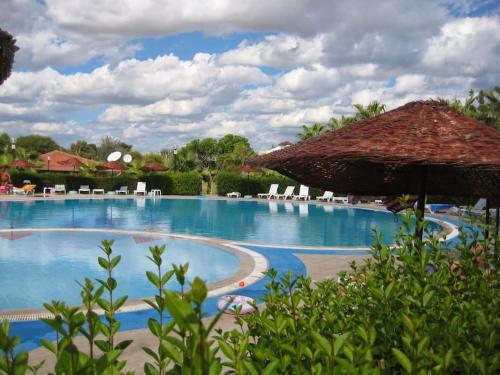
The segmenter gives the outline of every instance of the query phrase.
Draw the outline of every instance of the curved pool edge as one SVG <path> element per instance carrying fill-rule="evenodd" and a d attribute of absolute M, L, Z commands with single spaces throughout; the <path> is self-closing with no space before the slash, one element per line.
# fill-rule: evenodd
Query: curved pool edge
<path fill-rule="evenodd" d="M 115 230 L 92 228 L 20 228 L 16 229 L 0 229 L 0 233 L 19 232 L 57 232 L 76 233 L 80 232 L 95 233 L 108 233 L 126 235 L 152 235 L 161 238 L 175 238 L 199 242 L 203 242 L 239 257 L 240 264 L 238 268 L 231 276 L 210 284 L 207 286 L 208 292 L 207 298 L 233 292 L 238 289 L 251 285 L 263 278 L 265 272 L 268 268 L 269 264 L 266 258 L 262 255 L 254 251 L 239 246 L 226 241 L 205 237 L 150 231 L 126 230 Z M 8 309 L 0 310 L 0 321 L 7 320 L 13 322 L 32 321 L 50 318 L 54 316 L 42 308 L 29 308 L 27 309 Z M 127 301 L 116 313 L 123 313 L 147 310 L 152 308 L 143 299 L 153 300 L 154 297 L 146 296 L 141 299 L 135 299 Z M 100 315 L 104 315 L 104 311 L 100 309 L 93 310 Z"/>

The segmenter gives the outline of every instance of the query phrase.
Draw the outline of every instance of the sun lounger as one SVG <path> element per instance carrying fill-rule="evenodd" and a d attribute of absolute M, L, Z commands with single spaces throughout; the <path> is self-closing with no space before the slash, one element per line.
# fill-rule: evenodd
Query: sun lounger
<path fill-rule="evenodd" d="M 276 194 L 275 197 L 277 199 L 281 199 L 285 200 L 289 198 L 292 199 L 293 199 L 294 195 L 293 194 L 295 187 L 296 186 L 287 186 L 284 193 L 282 194 Z"/>
<path fill-rule="evenodd" d="M 122 194 L 124 195 L 128 195 L 129 193 L 128 186 L 121 186 L 120 189 L 119 189 L 114 192 L 118 195 Z"/>
<path fill-rule="evenodd" d="M 89 185 L 80 185 L 80 188 L 78 190 L 78 194 L 84 194 L 82 193 L 90 194 L 91 191 Z"/>
<path fill-rule="evenodd" d="M 54 194 L 63 193 L 61 194 L 66 194 L 66 190 L 65 185 L 61 184 L 56 184 L 54 187 Z"/>
<path fill-rule="evenodd" d="M 293 196 L 293 199 L 298 200 L 302 200 L 300 199 L 306 200 L 310 200 L 309 189 L 309 187 L 304 185 L 300 185 L 299 194 Z"/>
<path fill-rule="evenodd" d="M 14 187 L 13 189 L 13 194 L 34 195 L 36 185 L 32 184 L 27 184 L 20 188 Z"/>
<path fill-rule="evenodd" d="M 230 198 L 239 198 L 241 197 L 241 193 L 237 192 L 230 192 L 232 193 L 227 193 L 227 197 Z"/>
<path fill-rule="evenodd" d="M 334 195 L 331 200 L 332 202 L 337 203 L 347 204 L 348 202 L 348 197 L 346 196 L 336 196 Z"/>
<path fill-rule="evenodd" d="M 324 196 L 318 196 L 317 195 L 316 200 L 320 201 L 324 201 L 328 202 L 331 201 L 334 195 L 335 194 L 331 191 L 325 191 L 323 195 Z"/>
<path fill-rule="evenodd" d="M 141 194 L 145 196 L 146 195 L 147 195 L 146 187 L 146 183 L 144 182 L 139 182 L 138 181 L 136 190 L 134 190 L 134 195 L 138 195 Z"/>
<path fill-rule="evenodd" d="M 463 216 L 468 214 L 469 212 L 473 215 L 479 216 L 487 214 L 486 213 L 486 198 L 480 198 L 476 203 L 470 210 L 466 207 L 461 207 L 459 213 L 459 214 Z M 494 215 L 495 213 L 495 209 L 490 208 L 490 215 Z"/>
<path fill-rule="evenodd" d="M 273 198 L 277 194 L 278 188 L 278 184 L 272 184 L 270 187 L 269 192 L 267 193 L 260 193 L 258 194 L 258 198 L 265 198 L 269 199 Z"/>

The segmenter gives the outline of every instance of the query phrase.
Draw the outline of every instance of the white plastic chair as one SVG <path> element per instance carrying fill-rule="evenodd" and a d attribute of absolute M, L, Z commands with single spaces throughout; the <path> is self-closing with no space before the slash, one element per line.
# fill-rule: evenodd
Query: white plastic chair
<path fill-rule="evenodd" d="M 309 187 L 304 185 L 300 185 L 299 194 L 294 196 L 293 195 L 293 199 L 299 200 L 303 199 L 304 200 L 310 200 L 309 189 Z"/>
<path fill-rule="evenodd" d="M 59 193 L 66 194 L 66 190 L 65 185 L 61 184 L 56 184 L 54 187 L 54 192 L 55 194 Z"/>
<path fill-rule="evenodd" d="M 139 182 L 138 181 L 136 190 L 134 190 L 134 195 L 138 195 L 141 194 L 145 196 L 146 195 L 147 195 L 146 187 L 146 183 L 144 182 Z"/>
<path fill-rule="evenodd" d="M 124 195 L 128 195 L 129 193 L 128 186 L 121 186 L 120 189 L 119 189 L 114 192 L 118 195 L 122 194 Z"/>
<path fill-rule="evenodd" d="M 258 196 L 260 198 L 265 198 L 270 199 L 276 196 L 278 189 L 278 184 L 272 184 L 270 187 L 269 192 L 267 193 L 259 193 Z"/>
<path fill-rule="evenodd" d="M 335 194 L 331 191 L 325 191 L 323 195 L 324 196 L 318 196 L 317 195 L 316 200 L 320 201 L 324 201 L 328 202 L 331 201 L 334 195 Z"/>
<path fill-rule="evenodd" d="M 287 186 L 284 193 L 282 194 L 276 194 L 275 197 L 277 199 L 281 199 L 285 200 L 289 198 L 291 199 L 295 196 L 293 194 L 294 192 L 295 186 Z"/>
<path fill-rule="evenodd" d="M 78 190 L 78 194 L 80 194 L 85 193 L 90 194 L 90 189 L 89 185 L 80 185 L 80 188 Z"/>

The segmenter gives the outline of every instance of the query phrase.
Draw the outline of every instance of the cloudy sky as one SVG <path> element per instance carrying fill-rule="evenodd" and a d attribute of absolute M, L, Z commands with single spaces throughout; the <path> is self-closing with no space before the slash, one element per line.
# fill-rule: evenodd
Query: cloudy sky
<path fill-rule="evenodd" d="M 15 136 L 31 133 L 51 136 L 65 146 L 78 139 L 96 142 L 104 135 L 111 135 L 132 144 L 140 151 L 153 151 L 182 145 L 194 138 L 217 137 L 230 133 L 246 136 L 258 151 L 285 140 L 293 140 L 303 123 L 325 122 L 332 116 L 353 113 L 352 104 L 378 100 L 393 108 L 408 101 L 436 97 L 463 98 L 469 89 L 489 88 L 500 83 L 500 3 L 495 0 L 418 0 L 130 0 L 1 0 L 0 5 L 0 27 L 15 35 L 19 48 L 12 76 L 0 88 L 0 130 Z"/>

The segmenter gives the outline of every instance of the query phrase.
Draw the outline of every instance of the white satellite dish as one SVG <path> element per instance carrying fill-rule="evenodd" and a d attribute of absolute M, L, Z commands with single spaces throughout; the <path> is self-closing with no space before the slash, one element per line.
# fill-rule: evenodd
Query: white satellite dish
<path fill-rule="evenodd" d="M 111 153 L 110 153 L 107 158 L 107 161 L 110 162 L 119 160 L 121 156 L 122 155 L 120 151 L 116 151 Z"/>
<path fill-rule="evenodd" d="M 132 156 L 129 154 L 127 154 L 123 156 L 123 161 L 126 163 L 130 163 L 132 160 Z"/>

